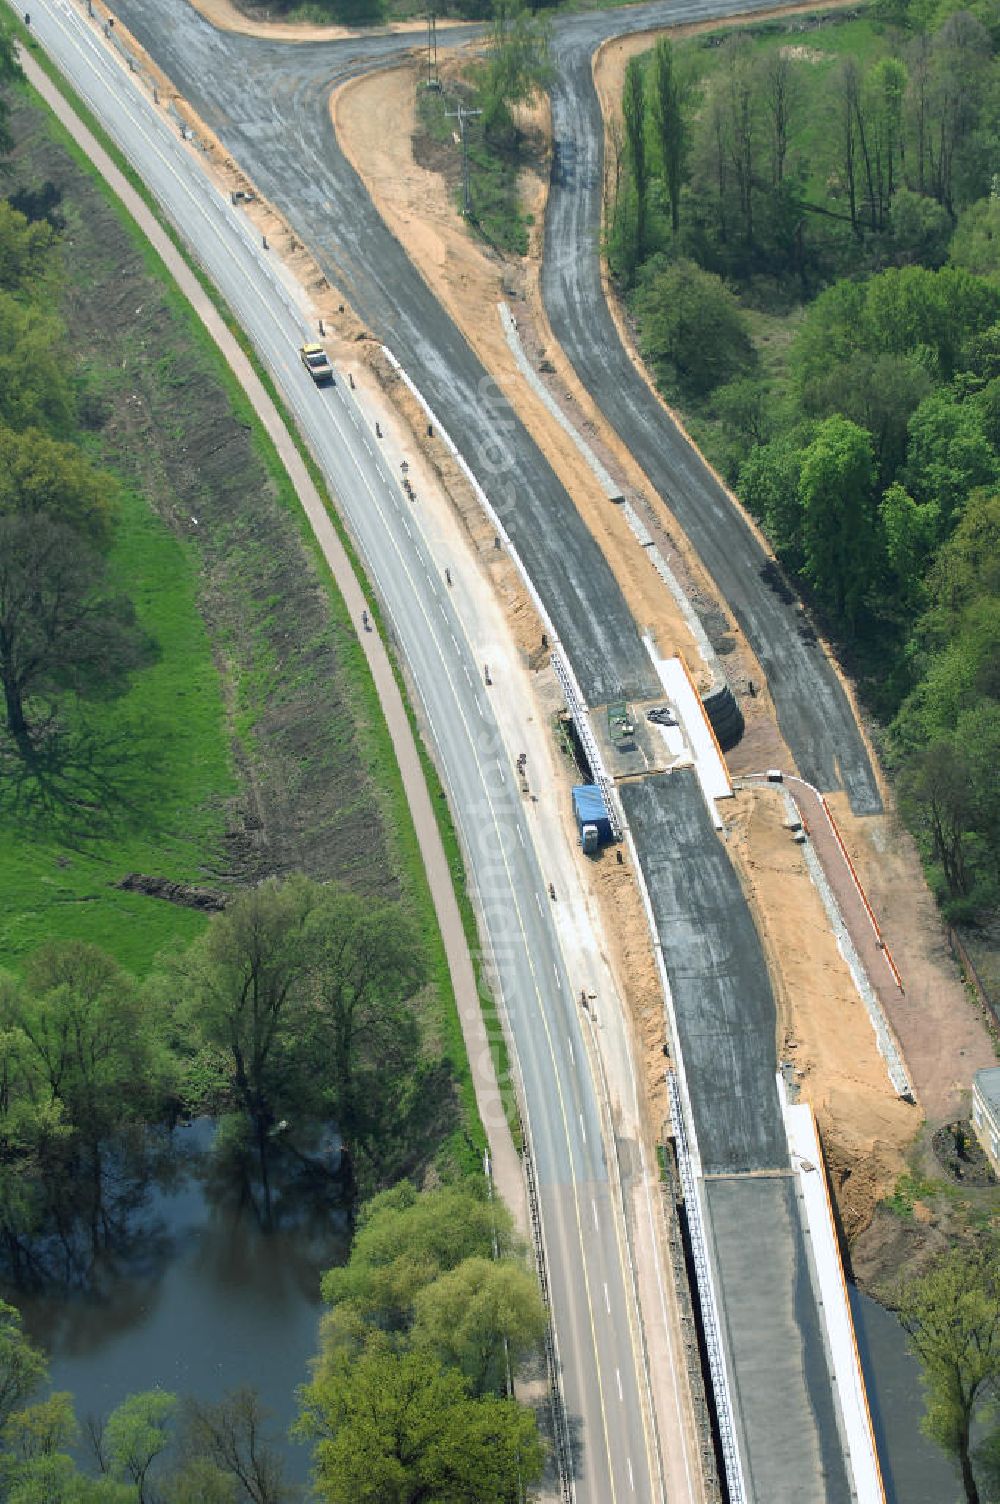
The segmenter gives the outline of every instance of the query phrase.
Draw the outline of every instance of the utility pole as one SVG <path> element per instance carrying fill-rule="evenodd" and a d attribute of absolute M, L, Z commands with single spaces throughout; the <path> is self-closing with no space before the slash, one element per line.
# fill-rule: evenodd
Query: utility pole
<path fill-rule="evenodd" d="M 463 213 L 467 218 L 471 213 L 471 203 L 468 152 L 466 125 L 469 120 L 482 114 L 482 109 L 468 110 L 460 100 L 455 111 L 446 111 L 447 118 L 457 118 L 459 122 L 459 127 L 463 159 Z"/>
<path fill-rule="evenodd" d="M 436 34 L 436 10 L 432 7 L 427 14 L 427 78 L 426 85 L 427 89 L 440 90 L 441 86 L 438 71 L 437 39 Z"/>

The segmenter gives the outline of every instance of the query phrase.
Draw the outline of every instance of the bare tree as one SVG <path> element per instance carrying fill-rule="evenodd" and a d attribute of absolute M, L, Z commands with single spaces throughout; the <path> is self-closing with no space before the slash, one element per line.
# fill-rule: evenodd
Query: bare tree
<path fill-rule="evenodd" d="M 607 128 L 607 152 L 604 177 L 604 198 L 603 221 L 605 225 L 610 225 L 620 200 L 621 186 L 623 170 L 623 154 L 624 148 L 622 124 L 620 119 L 613 115 L 609 120 Z"/>
<path fill-rule="evenodd" d="M 799 79 L 785 50 L 781 49 L 767 54 L 761 72 L 761 92 L 771 137 L 771 181 L 776 188 L 783 183 L 792 122 L 800 96 Z"/>
<path fill-rule="evenodd" d="M 951 216 L 955 219 L 954 182 L 956 156 L 978 123 L 985 60 L 991 55 L 988 33 L 972 15 L 960 12 L 949 17 L 932 40 L 931 52 L 932 62 L 928 93 L 928 115 L 927 150 L 931 191 Z"/>
<path fill-rule="evenodd" d="M 218 1403 L 187 1402 L 184 1418 L 185 1449 L 195 1456 L 207 1457 L 220 1471 L 237 1480 L 250 1504 L 281 1504 L 289 1497 L 281 1456 L 266 1434 L 267 1416 L 254 1389 L 242 1388 L 228 1394 Z"/>
<path fill-rule="evenodd" d="M 855 235 L 859 237 L 861 233 L 857 209 L 857 114 L 855 104 L 860 85 L 857 65 L 854 59 L 848 57 L 843 61 L 838 74 L 840 133 L 844 180 L 848 196 L 850 219 Z"/>
<path fill-rule="evenodd" d="M 927 184 L 929 95 L 931 78 L 931 41 L 925 32 L 914 37 L 908 52 L 909 77 L 908 108 L 916 149 L 916 176 L 912 184 L 918 193 L 925 193 Z"/>

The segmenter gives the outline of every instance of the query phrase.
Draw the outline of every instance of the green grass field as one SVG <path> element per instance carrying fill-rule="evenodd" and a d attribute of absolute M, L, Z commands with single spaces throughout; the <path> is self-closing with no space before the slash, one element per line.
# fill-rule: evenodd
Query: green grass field
<path fill-rule="evenodd" d="M 230 672 L 226 703 L 198 605 L 199 553 L 197 543 L 175 537 L 136 492 L 124 496 L 124 518 L 114 557 L 146 629 L 160 644 L 159 662 L 135 678 L 130 694 L 115 703 L 84 707 L 78 730 L 95 758 L 72 773 L 85 792 L 80 817 L 21 799 L 22 809 L 0 808 L 0 967 L 16 967 L 27 952 L 49 937 L 82 936 L 109 950 L 130 970 L 142 976 L 164 945 L 190 939 L 207 921 L 196 911 L 116 890 L 114 885 L 129 870 L 211 886 L 226 824 L 225 802 L 238 790 L 228 751 L 230 733 L 249 735 L 262 707 L 250 676 Z M 484 1142 L 448 971 L 413 826 L 385 722 L 355 632 L 276 453 L 215 346 L 140 232 L 62 129 L 44 112 L 44 134 L 74 163 L 81 180 L 73 195 L 95 194 L 126 233 L 200 367 L 209 369 L 236 423 L 246 431 L 252 451 L 322 581 L 342 686 L 352 708 L 351 735 L 338 734 L 337 758 L 354 754 L 379 811 L 403 901 L 417 920 L 428 950 L 436 1017 L 428 1026 L 452 1064 L 463 1109 L 461 1126 L 441 1147 L 438 1164 L 458 1170 L 476 1166 Z M 423 754 L 472 950 L 478 941 L 455 832 L 432 766 Z M 99 356 L 90 366 L 95 389 L 130 382 Z M 503 1043 L 497 1049 L 501 1087 L 511 1091 Z M 164 386 L 175 386 L 176 369 L 170 364 L 160 372 Z M 354 550 L 330 504 L 331 514 L 352 559 Z M 322 479 L 296 435 L 303 456 L 323 492 Z M 89 797 L 101 782 L 109 787 L 106 802 Z M 222 306 L 229 327 L 246 349 L 246 339 Z M 281 410 L 283 406 L 266 373 L 258 371 Z M 99 123 L 82 107 L 87 123 L 103 138 Z M 493 1001 L 482 988 L 487 1019 L 493 1016 Z M 148 203 L 149 193 L 128 173 Z"/>
<path fill-rule="evenodd" d="M 0 964 L 16 967 L 23 955 L 50 938 L 84 938 L 108 950 L 130 971 L 142 976 L 163 944 L 192 937 L 207 922 L 197 911 L 115 890 L 115 884 L 132 871 L 199 883 L 212 882 L 206 865 L 219 847 L 226 799 L 234 792 L 220 685 L 196 599 L 198 562 L 192 549 L 170 534 L 141 497 L 127 491 L 113 557 L 116 572 L 134 601 L 141 624 L 158 646 L 157 661 L 134 676 L 130 692 L 118 700 L 86 704 L 70 714 L 65 758 L 8 791 L 0 810 Z"/>

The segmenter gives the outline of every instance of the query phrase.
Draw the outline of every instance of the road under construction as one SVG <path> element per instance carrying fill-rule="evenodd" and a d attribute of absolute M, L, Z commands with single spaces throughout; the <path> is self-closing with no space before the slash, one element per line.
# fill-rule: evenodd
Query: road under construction
<path fill-rule="evenodd" d="M 711 1382 L 725 1489 L 730 1500 L 844 1501 L 882 1497 L 857 1369 L 836 1341 L 832 1307 L 847 1303 L 826 1277 L 830 1233 L 810 1211 L 802 1176 L 822 1171 L 792 1146 L 776 1051 L 774 996 L 754 922 L 694 770 L 630 778 L 614 790 L 622 831 L 635 854 L 662 967 L 677 1142 L 704 1349 Z M 408 41 L 389 35 L 299 45 L 218 31 L 184 0 L 116 0 L 114 11 L 296 233 L 362 321 L 390 351 L 475 478 L 504 545 L 518 562 L 564 666 L 578 735 L 589 746 L 609 704 L 663 702 L 664 686 L 615 576 L 550 464 L 382 220 L 337 143 L 326 102 L 334 84 L 384 63 Z M 660 489 L 740 620 L 768 676 L 785 739 L 804 774 L 823 791 L 843 787 L 859 814 L 880 807 L 866 748 L 835 670 L 764 578 L 762 551 L 733 503 L 637 376 L 620 345 L 600 287 L 594 215 L 599 214 L 601 129 L 588 62 L 598 42 L 620 32 L 755 9 L 713 0 L 558 20 L 559 77 L 553 95 L 555 169 L 546 230 L 546 296 L 554 325 L 584 383 Z M 541 1159 L 550 1231 L 579 1217 L 580 1196 L 607 1186 L 600 1130 L 558 1043 L 551 1044 L 551 1077 L 535 1061 L 526 1087 L 533 1110 L 559 1080 L 583 1133 Z M 596 1426 L 617 1354 L 597 1340 L 569 1353 L 583 1338 L 573 1304 L 573 1253 L 567 1244 L 555 1304 L 562 1363 L 594 1364 L 597 1374 L 569 1387 L 588 1426 Z M 609 1442 L 608 1473 L 582 1467 L 569 1481 L 575 1497 L 603 1504 L 626 1489 L 624 1468 Z M 148 181 L 153 172 L 122 119 L 106 121 Z M 166 210 L 201 255 L 194 210 L 175 201 Z M 417 620 L 401 647 L 414 662 L 427 650 Z M 75 66 L 92 86 L 93 50 L 77 45 Z M 590 771 L 596 781 L 617 782 L 597 746 Z M 629 1442 L 628 1479 L 643 1442 L 638 1424 Z M 484 459 L 499 452 L 507 458 L 502 482 Z M 542 926 L 525 942 L 541 955 L 548 945 Z M 662 1496 L 652 1467 L 639 1494 Z M 52 54 L 70 71 L 53 29 Z M 240 290 L 222 286 L 238 313 Z"/>

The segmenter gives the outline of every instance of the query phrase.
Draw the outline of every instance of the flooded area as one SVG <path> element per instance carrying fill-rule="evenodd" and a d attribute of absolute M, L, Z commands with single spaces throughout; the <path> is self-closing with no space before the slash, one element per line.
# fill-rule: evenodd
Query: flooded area
<path fill-rule="evenodd" d="M 268 1227 L 261 1182 L 234 1173 L 232 1163 L 212 1153 L 215 1127 L 208 1119 L 174 1129 L 158 1171 L 129 1214 L 128 1239 L 98 1261 L 84 1290 L 50 1283 L 27 1294 L 7 1286 L 3 1293 L 21 1307 L 30 1336 L 50 1354 L 52 1387 L 73 1392 L 80 1420 L 107 1414 L 130 1393 L 156 1387 L 210 1401 L 243 1384 L 256 1388 L 271 1417 L 275 1439 L 283 1438 L 289 1481 L 302 1483 L 308 1476 L 308 1452 L 284 1436 L 296 1413 L 295 1393 L 317 1348 L 321 1272 L 347 1257 L 350 1237 L 329 1166 L 336 1161 L 335 1143 L 315 1146 L 309 1158 L 276 1152 L 270 1180 L 271 1223 Z M 851 1297 L 889 1504 L 950 1504 L 960 1496 L 958 1473 L 918 1429 L 924 1405 L 918 1368 L 895 1316 L 851 1287 Z"/>
<path fill-rule="evenodd" d="M 906 1336 L 896 1316 L 850 1285 L 851 1304 L 883 1473 L 887 1504 L 955 1504 L 963 1492 L 958 1472 L 939 1449 L 924 1437 L 919 1428 L 925 1406 L 918 1362 L 908 1351 Z"/>
<path fill-rule="evenodd" d="M 102 1281 L 99 1267 L 89 1292 L 50 1287 L 27 1295 L 8 1288 L 5 1293 L 21 1307 L 29 1333 L 50 1355 L 53 1387 L 74 1392 L 79 1418 L 105 1414 L 131 1392 L 158 1386 L 179 1394 L 214 1400 L 242 1384 L 255 1387 L 272 1416 L 275 1435 L 283 1435 L 296 1414 L 295 1389 L 307 1376 L 307 1365 L 317 1348 L 320 1273 L 347 1256 L 349 1237 L 328 1176 L 290 1174 L 288 1163 L 278 1163 L 272 1176 L 272 1229 L 262 1225 L 260 1188 L 233 1178 L 210 1156 L 214 1126 L 204 1119 L 171 1134 L 171 1172 L 150 1188 L 134 1215 L 133 1240 Z M 288 1442 L 285 1448 L 289 1479 L 303 1482 L 308 1472 L 308 1452 Z"/>

